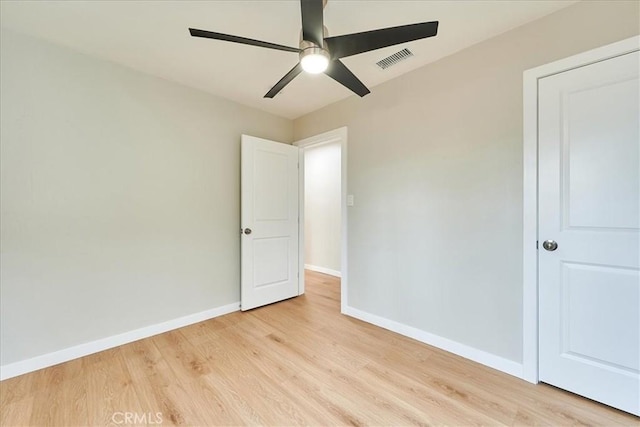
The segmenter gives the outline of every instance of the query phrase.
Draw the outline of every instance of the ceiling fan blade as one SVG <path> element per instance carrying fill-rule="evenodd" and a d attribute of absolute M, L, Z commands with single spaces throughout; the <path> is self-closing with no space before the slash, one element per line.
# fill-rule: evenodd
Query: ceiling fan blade
<path fill-rule="evenodd" d="M 290 70 L 283 78 L 274 85 L 264 97 L 267 98 L 273 98 L 277 94 L 298 75 L 302 72 L 302 68 L 299 62 L 295 67 Z"/>
<path fill-rule="evenodd" d="M 272 43 L 248 38 L 203 30 L 189 28 L 191 36 L 232 42 L 266 48 L 298 53 L 301 49 L 296 48 Z"/>
<path fill-rule="evenodd" d="M 377 49 L 437 35 L 438 21 L 427 22 L 400 26 L 345 35 L 325 38 L 325 42 L 332 57 L 333 58 L 342 58 Z"/>
<path fill-rule="evenodd" d="M 334 59 L 330 64 L 325 73 L 329 76 L 361 97 L 363 97 L 371 92 L 339 59 Z"/>
<path fill-rule="evenodd" d="M 303 40 L 309 41 L 321 47 L 323 46 L 323 38 L 324 34 L 323 25 L 323 0 L 301 0 L 302 30 L 303 36 Z"/>

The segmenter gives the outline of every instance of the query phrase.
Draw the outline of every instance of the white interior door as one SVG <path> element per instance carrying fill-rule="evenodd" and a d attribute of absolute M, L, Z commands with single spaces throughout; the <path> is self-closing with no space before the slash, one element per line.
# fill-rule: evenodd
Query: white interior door
<path fill-rule="evenodd" d="M 632 413 L 640 415 L 640 164 L 639 53 L 635 52 L 544 78 L 539 81 L 539 328 L 539 368 L 540 380 Z M 542 248 L 545 240 L 557 241 L 557 250 L 550 247 Z"/>
<path fill-rule="evenodd" d="M 298 295 L 298 226 L 298 167 L 299 149 L 293 146 L 245 135 L 242 135 L 241 148 L 241 310 L 246 310 L 290 298 Z"/>

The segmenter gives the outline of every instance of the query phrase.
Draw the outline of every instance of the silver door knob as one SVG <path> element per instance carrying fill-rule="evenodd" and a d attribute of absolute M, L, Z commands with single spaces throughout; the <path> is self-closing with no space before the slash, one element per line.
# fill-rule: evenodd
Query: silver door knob
<path fill-rule="evenodd" d="M 252 233 L 252 230 L 249 228 L 245 228 L 244 231 L 244 233 L 248 235 Z"/>
<path fill-rule="evenodd" d="M 548 251 L 555 251 L 558 247 L 558 245 L 556 241 L 552 240 L 547 240 L 543 242 L 543 248 Z"/>

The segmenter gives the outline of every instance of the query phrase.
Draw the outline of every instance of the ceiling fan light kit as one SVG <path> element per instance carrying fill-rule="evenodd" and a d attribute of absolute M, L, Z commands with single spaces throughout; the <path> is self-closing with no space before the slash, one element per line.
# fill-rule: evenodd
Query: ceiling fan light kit
<path fill-rule="evenodd" d="M 326 29 L 323 24 L 323 9 L 326 4 L 326 0 L 301 0 L 302 32 L 300 48 L 296 48 L 248 38 L 237 36 L 190 28 L 190 34 L 195 37 L 207 38 L 297 53 L 299 54 L 299 62 L 279 81 L 272 88 L 264 97 L 272 98 L 278 93 L 299 74 L 303 71 L 313 74 L 324 73 L 361 97 L 371 92 L 339 59 L 386 47 L 435 36 L 438 29 L 438 21 L 420 23 L 387 28 L 332 37 L 327 37 Z"/>
<path fill-rule="evenodd" d="M 316 46 L 312 46 L 302 50 L 299 55 L 301 67 L 306 72 L 313 74 L 318 74 L 324 72 L 328 67 L 330 59 L 329 53 L 325 50 Z"/>

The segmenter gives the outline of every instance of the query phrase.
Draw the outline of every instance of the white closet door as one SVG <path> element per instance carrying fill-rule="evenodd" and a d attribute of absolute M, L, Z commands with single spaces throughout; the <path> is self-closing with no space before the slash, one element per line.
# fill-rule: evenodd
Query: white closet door
<path fill-rule="evenodd" d="M 539 318 L 540 380 L 634 414 L 640 414 L 640 147 L 639 53 L 635 52 L 540 79 L 539 86 Z"/>

